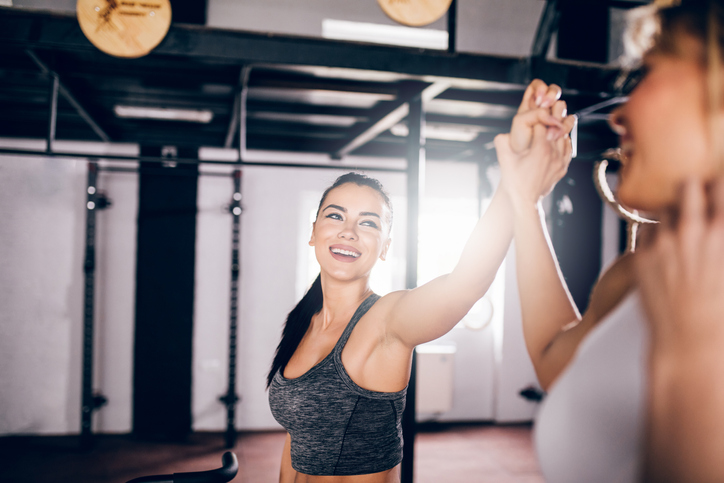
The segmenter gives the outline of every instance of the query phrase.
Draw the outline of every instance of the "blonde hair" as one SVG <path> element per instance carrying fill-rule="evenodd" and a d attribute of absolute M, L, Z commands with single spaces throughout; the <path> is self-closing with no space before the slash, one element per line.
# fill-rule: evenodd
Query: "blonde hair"
<path fill-rule="evenodd" d="M 642 59 L 648 54 L 655 52 L 667 55 L 683 55 L 679 44 L 683 36 L 688 36 L 700 41 L 703 47 L 702 56 L 698 59 L 706 70 L 707 115 L 711 141 L 719 172 L 724 172 L 724 127 L 720 114 L 724 106 L 724 85 L 722 74 L 724 67 L 724 0 L 658 0 L 652 4 L 631 10 L 627 19 L 628 23 L 624 38 L 625 53 L 621 65 L 627 70 L 641 64 Z"/>

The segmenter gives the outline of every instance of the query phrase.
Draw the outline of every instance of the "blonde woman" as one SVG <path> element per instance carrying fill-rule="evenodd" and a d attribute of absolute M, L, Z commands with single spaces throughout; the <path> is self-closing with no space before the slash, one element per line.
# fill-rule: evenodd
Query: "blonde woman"
<path fill-rule="evenodd" d="M 623 256 L 603 275 L 593 291 L 588 310 L 582 316 L 576 311 L 553 254 L 537 199 L 518 196 L 523 175 L 533 161 L 507 149 L 502 139 L 498 151 L 503 174 L 503 187 L 507 187 L 515 212 L 515 231 L 519 287 L 526 344 L 541 383 L 548 393 L 537 417 L 535 439 L 542 471 L 548 480 L 558 482 L 634 482 L 643 477 L 643 451 L 649 415 L 662 412 L 658 399 L 649 396 L 677 390 L 663 386 L 658 372 L 649 373 L 649 354 L 658 355 L 660 346 L 656 330 L 652 340 L 633 270 L 637 254 Z M 635 21 L 630 39 L 643 53 L 640 60 L 645 73 L 626 104 L 612 114 L 611 125 L 619 135 L 623 164 L 617 197 L 624 206 L 641 211 L 655 219 L 666 219 L 679 200 L 681 183 L 690 178 L 709 180 L 719 171 L 724 136 L 722 94 L 723 11 L 721 0 L 684 1 L 682 5 L 667 7 L 649 6 Z M 706 481 L 701 479 L 680 477 L 674 481 Z M 695 440 L 687 451 L 697 452 Z M 644 274 L 652 264 L 642 264 Z M 724 289 L 711 284 L 710 290 Z"/>

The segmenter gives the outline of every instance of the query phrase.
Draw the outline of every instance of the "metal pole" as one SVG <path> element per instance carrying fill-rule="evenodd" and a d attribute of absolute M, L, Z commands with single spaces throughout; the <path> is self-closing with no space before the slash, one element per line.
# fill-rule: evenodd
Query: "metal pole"
<path fill-rule="evenodd" d="M 418 242 L 418 231 L 421 192 L 424 182 L 425 164 L 424 127 L 424 116 L 422 98 L 418 96 L 410 102 L 409 108 L 408 123 L 409 130 L 407 160 L 408 158 L 407 185 L 408 213 L 407 220 L 407 252 L 406 275 L 406 289 L 412 289 L 417 286 Z M 412 483 L 414 474 L 414 450 L 416 429 L 415 412 L 416 376 L 416 356 L 413 350 L 411 373 L 402 423 L 404 445 L 401 471 L 402 483 Z"/>
<path fill-rule="evenodd" d="M 93 342 L 94 336 L 93 332 L 94 304 L 95 246 L 96 207 L 97 183 L 97 162 L 88 162 L 86 217 L 86 236 L 84 270 L 84 293 L 82 375 L 81 440 L 81 447 L 88 448 L 92 445 L 92 415 L 95 408 L 93 393 Z"/>
<path fill-rule="evenodd" d="M 236 404 L 240 399 L 236 392 L 237 350 L 237 333 L 238 299 L 240 268 L 240 216 L 242 212 L 241 203 L 241 170 L 235 170 L 233 175 L 234 183 L 234 192 L 232 202 L 229 208 L 233 217 L 232 234 L 232 253 L 231 276 L 230 305 L 229 349 L 228 360 L 228 382 L 227 393 L 218 399 L 225 404 L 227 411 L 227 426 L 225 436 L 225 442 L 226 448 L 233 448 L 236 442 L 235 411 Z"/>
<path fill-rule="evenodd" d="M 448 46 L 448 53 L 456 53 L 456 42 L 457 20 L 457 0 L 452 0 L 447 13 Z"/>
<path fill-rule="evenodd" d="M 46 152 L 50 154 L 53 150 L 53 144 L 55 140 L 56 133 L 58 100 L 59 84 L 59 77 L 52 73 L 51 78 L 50 104 L 49 121 Z"/>

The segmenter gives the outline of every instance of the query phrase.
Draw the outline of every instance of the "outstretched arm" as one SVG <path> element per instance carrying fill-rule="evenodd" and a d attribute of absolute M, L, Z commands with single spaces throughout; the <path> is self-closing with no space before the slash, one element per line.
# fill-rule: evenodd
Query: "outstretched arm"
<path fill-rule="evenodd" d="M 720 180 L 715 186 L 708 201 L 702 183 L 693 181 L 686 184 L 676 221 L 671 217 L 665 219 L 650 233 L 643 233 L 635 258 L 639 287 L 651 328 L 651 342 L 649 366 L 649 415 L 644 482 L 669 482 L 692 481 L 707 483 L 724 481 L 724 459 L 720 456 L 724 445 L 724 315 L 724 183 Z"/>
<path fill-rule="evenodd" d="M 452 272 L 410 291 L 391 294 L 395 297 L 388 324 L 389 332 L 409 347 L 432 340 L 448 332 L 488 290 L 506 253 L 513 234 L 513 207 L 508 192 L 498 189 L 488 209 L 476 226 L 463 251 L 458 263 Z M 553 110 L 561 90 L 554 86 L 550 87 L 540 81 L 534 81 L 527 89 L 517 116 L 513 123 L 511 136 L 522 144 L 527 139 L 532 139 L 534 130 L 541 130 L 551 134 L 538 142 L 550 145 L 563 144 L 561 140 L 566 139 L 573 125 L 573 118 L 567 118 L 562 110 Z M 523 188 L 532 191 L 528 196 L 536 198 L 549 191 L 565 170 L 557 168 L 552 176 L 546 177 L 543 181 L 536 179 Z M 556 150 L 551 147 L 543 154 L 549 166 L 567 165 L 571 151 Z"/>
<path fill-rule="evenodd" d="M 546 389 L 558 375 L 574 351 L 577 344 L 575 340 L 562 344 L 555 343 L 565 329 L 578 323 L 581 317 L 571 297 L 560 270 L 545 224 L 544 214 L 540 201 L 548 191 L 536 190 L 531 187 L 545 187 L 550 191 L 555 183 L 565 174 L 571 154 L 570 139 L 566 136 L 551 140 L 552 130 L 539 122 L 526 132 L 528 137 L 515 136 L 515 129 L 511 134 L 496 137 L 495 143 L 502 172 L 502 185 L 508 194 L 514 214 L 514 229 L 518 285 L 525 339 L 527 348 L 542 387 Z M 552 114 L 558 118 L 571 119 L 565 116 L 566 104 L 559 100 L 552 107 Z M 530 113 L 522 113 L 517 116 L 519 124 L 532 124 L 526 118 Z"/>

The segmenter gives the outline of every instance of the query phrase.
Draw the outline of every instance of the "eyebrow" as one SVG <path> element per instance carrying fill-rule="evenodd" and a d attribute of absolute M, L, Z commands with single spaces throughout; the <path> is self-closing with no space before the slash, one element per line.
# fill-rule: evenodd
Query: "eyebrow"
<path fill-rule="evenodd" d="M 328 209 L 332 208 L 336 209 L 345 213 L 347 213 L 347 209 L 338 205 L 332 204 L 331 204 L 327 206 L 322 210 L 323 212 Z M 360 211 L 359 216 L 371 216 L 376 217 L 379 219 L 381 219 L 380 215 L 374 212 L 361 212 Z"/>

